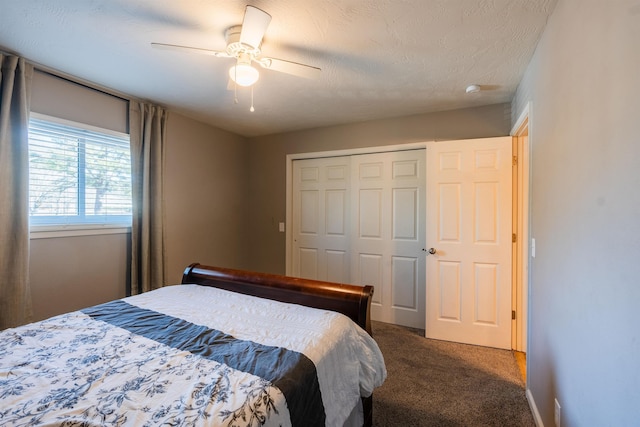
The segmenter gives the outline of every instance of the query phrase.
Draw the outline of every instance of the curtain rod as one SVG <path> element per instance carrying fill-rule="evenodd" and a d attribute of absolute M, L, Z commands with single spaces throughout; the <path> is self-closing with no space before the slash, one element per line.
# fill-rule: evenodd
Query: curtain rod
<path fill-rule="evenodd" d="M 125 101 L 137 101 L 133 97 L 129 97 L 106 88 L 67 75 L 61 74 L 57 71 L 50 71 L 49 69 L 45 69 L 38 65 L 34 65 L 35 71 L 55 77 L 73 84 L 87 88 Z"/>
<path fill-rule="evenodd" d="M 33 61 L 17 53 L 9 51 L 4 48 L 0 47 L 0 54 L 4 54 L 21 57 L 33 65 L 35 70 L 40 72 L 69 82 L 81 86 L 88 88 L 125 101 L 135 101 L 148 102 L 123 93 L 88 81 L 60 71 L 39 63 Z"/>

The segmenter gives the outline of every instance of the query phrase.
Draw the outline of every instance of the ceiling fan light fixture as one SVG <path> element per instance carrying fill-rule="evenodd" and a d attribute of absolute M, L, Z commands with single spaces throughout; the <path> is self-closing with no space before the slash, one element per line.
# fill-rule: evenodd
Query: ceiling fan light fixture
<path fill-rule="evenodd" d="M 259 78 L 259 71 L 255 68 L 249 64 L 243 63 L 238 63 L 229 69 L 229 73 L 230 77 L 234 82 L 240 86 L 246 87 L 255 84 Z"/>

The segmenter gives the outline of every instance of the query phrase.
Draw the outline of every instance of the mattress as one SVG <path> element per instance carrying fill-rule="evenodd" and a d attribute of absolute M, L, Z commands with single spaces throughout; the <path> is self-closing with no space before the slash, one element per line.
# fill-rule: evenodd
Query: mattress
<path fill-rule="evenodd" d="M 198 285 L 185 285 L 167 287 L 0 332 L 0 424 L 22 426 L 48 425 L 125 426 L 192 425 L 197 426 L 336 426 L 361 423 L 360 398 L 369 396 L 386 378 L 386 370 L 383 357 L 373 338 L 347 317 L 338 313 L 274 301 Z"/>

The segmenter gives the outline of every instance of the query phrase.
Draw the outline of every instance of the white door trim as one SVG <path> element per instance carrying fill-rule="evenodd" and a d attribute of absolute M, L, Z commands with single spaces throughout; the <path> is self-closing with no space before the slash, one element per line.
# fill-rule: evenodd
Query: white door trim
<path fill-rule="evenodd" d="M 519 275 L 516 279 L 516 284 L 520 297 L 513 308 L 517 314 L 515 341 L 511 344 L 514 350 L 526 352 L 528 347 L 529 327 L 529 316 L 530 272 L 529 266 L 530 262 L 530 249 L 531 235 L 530 231 L 531 193 L 530 177 L 531 163 L 532 103 L 528 102 L 521 111 L 510 133 L 518 146 L 518 157 L 519 173 L 517 185 L 517 193 L 523 196 L 519 203 L 517 219 L 519 225 L 518 240 L 521 244 L 518 259 L 513 258 L 513 265 L 520 263 Z M 523 135 L 528 135 L 524 143 L 520 140 Z"/>
<path fill-rule="evenodd" d="M 286 203 L 285 226 L 286 251 L 285 258 L 285 274 L 292 275 L 292 234 L 293 204 L 292 199 L 293 161 L 296 160 L 318 158 L 367 154 L 420 149 L 426 149 L 428 142 L 423 142 L 359 148 L 318 152 L 298 153 L 286 155 Z"/>

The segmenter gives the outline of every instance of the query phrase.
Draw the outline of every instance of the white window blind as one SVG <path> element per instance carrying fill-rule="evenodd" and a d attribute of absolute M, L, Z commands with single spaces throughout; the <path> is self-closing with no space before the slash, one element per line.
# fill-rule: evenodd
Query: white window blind
<path fill-rule="evenodd" d="M 131 163 L 129 141 L 129 135 L 38 115 L 30 119 L 29 130 L 29 201 L 30 221 L 32 225 L 76 225 L 83 224 L 106 225 L 130 225 L 132 208 L 131 183 Z"/>

